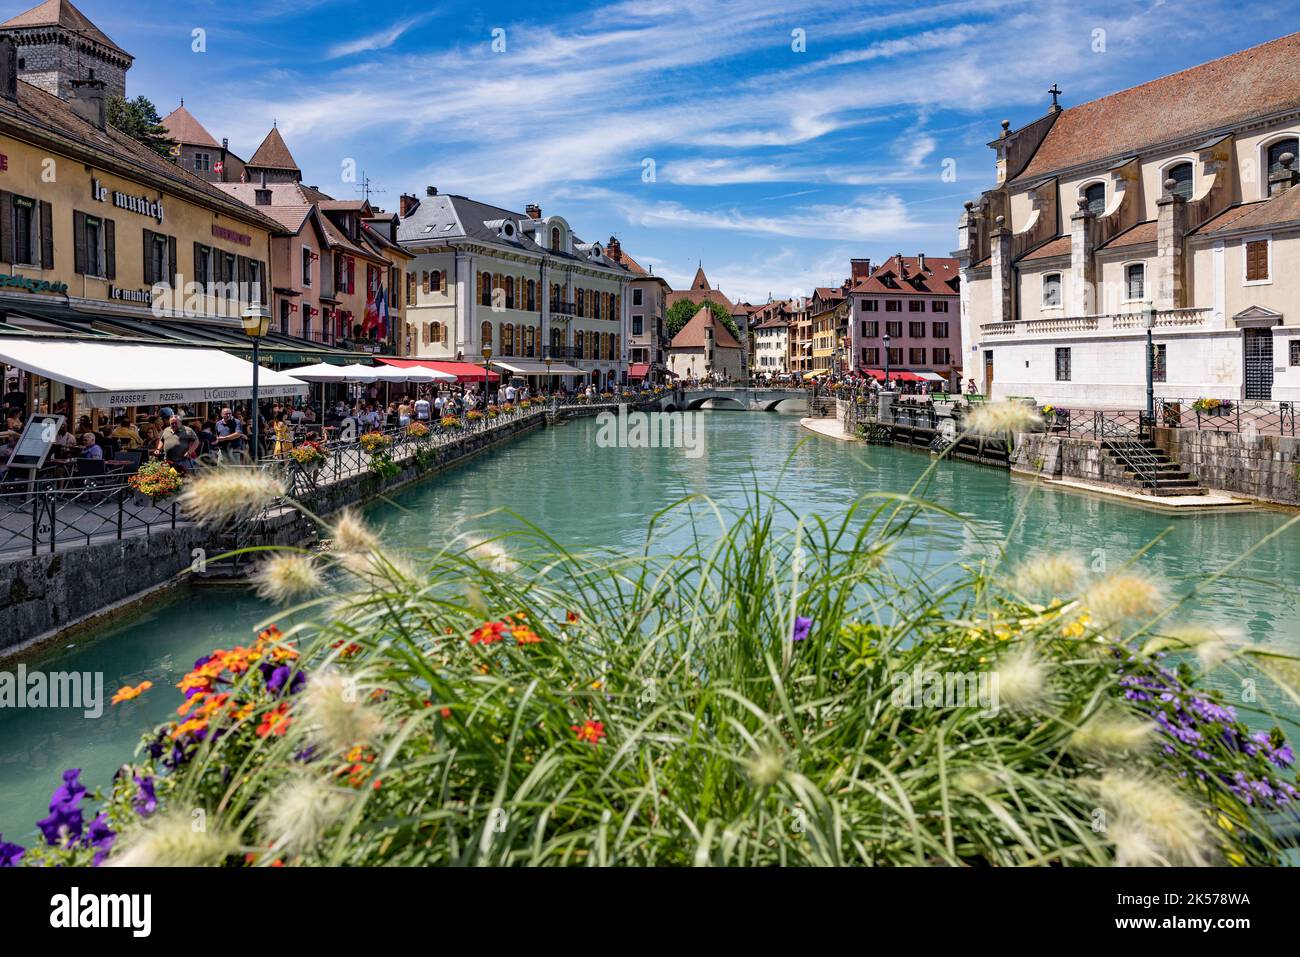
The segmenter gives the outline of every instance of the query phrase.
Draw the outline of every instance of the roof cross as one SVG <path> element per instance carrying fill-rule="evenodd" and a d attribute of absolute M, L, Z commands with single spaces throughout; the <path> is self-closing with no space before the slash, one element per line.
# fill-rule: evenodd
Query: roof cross
<path fill-rule="evenodd" d="M 1059 88 L 1058 84 L 1054 82 L 1053 87 L 1048 90 L 1047 92 L 1052 95 L 1053 103 L 1052 102 L 1053 109 L 1060 109 L 1058 99 L 1062 92 Z"/>

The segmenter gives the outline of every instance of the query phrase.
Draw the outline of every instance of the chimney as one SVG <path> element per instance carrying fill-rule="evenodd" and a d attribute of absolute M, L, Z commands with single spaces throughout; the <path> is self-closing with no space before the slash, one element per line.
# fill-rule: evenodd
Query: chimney
<path fill-rule="evenodd" d="M 525 208 L 525 212 L 530 219 L 537 220 L 541 220 L 541 207 L 534 203 L 530 203 Z"/>
<path fill-rule="evenodd" d="M 222 142 L 222 151 L 228 151 L 229 148 L 228 143 L 228 138 L 223 137 Z"/>
<path fill-rule="evenodd" d="M 1300 175 L 1296 168 L 1297 157 L 1289 152 L 1285 152 L 1279 158 L 1280 169 L 1270 174 L 1268 180 L 1268 196 L 1275 196 L 1300 183 Z"/>
<path fill-rule="evenodd" d="M 616 237 L 611 235 L 608 241 L 606 251 L 608 258 L 615 262 L 621 262 L 621 243 Z"/>
<path fill-rule="evenodd" d="M 433 197 L 438 195 L 438 190 L 436 186 L 426 186 L 426 196 Z"/>
<path fill-rule="evenodd" d="M 917 254 L 918 270 L 923 274 L 926 270 L 926 258 L 924 252 Z"/>
<path fill-rule="evenodd" d="M 402 218 L 408 218 L 419 205 L 418 198 L 412 194 L 401 194 L 400 199 L 399 213 Z"/>
<path fill-rule="evenodd" d="M 1174 191 L 1177 182 L 1168 178 L 1164 183 L 1164 193 L 1157 202 L 1157 249 L 1154 305 L 1159 309 L 1176 309 L 1186 306 L 1186 248 L 1185 237 L 1189 229 L 1186 200 Z"/>
<path fill-rule="evenodd" d="M 895 254 L 895 259 L 897 260 L 899 277 L 902 279 L 907 279 L 907 267 L 903 256 L 900 252 Z"/>
<path fill-rule="evenodd" d="M 12 36 L 8 35 L 0 35 L 0 97 L 11 102 L 16 102 L 17 96 L 17 48 Z"/>
<path fill-rule="evenodd" d="M 863 258 L 859 259 L 851 259 L 851 280 L 858 281 L 868 279 L 871 273 L 871 262 L 869 258 Z"/>
<path fill-rule="evenodd" d="M 78 116 L 102 131 L 106 126 L 106 104 L 105 93 L 106 85 L 103 81 L 95 79 L 93 68 L 85 80 L 73 80 L 70 101 L 70 108 Z"/>

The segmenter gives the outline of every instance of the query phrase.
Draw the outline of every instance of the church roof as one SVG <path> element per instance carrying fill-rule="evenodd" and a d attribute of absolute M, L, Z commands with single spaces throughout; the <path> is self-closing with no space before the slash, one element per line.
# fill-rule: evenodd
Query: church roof
<path fill-rule="evenodd" d="M 49 27 L 56 26 L 80 33 L 101 44 L 127 57 L 131 56 L 94 25 L 89 19 L 68 0 L 47 0 L 37 6 L 17 15 L 0 25 L 0 29 L 32 27 Z"/>
<path fill-rule="evenodd" d="M 740 344 L 724 324 L 718 321 L 709 306 L 701 306 L 700 310 L 691 319 L 677 334 L 670 343 L 670 349 L 695 348 L 703 348 L 706 344 L 706 330 L 712 328 L 715 348 L 740 348 Z"/>
<path fill-rule="evenodd" d="M 259 168 L 300 171 L 277 127 L 273 127 L 246 165 L 248 169 Z"/>

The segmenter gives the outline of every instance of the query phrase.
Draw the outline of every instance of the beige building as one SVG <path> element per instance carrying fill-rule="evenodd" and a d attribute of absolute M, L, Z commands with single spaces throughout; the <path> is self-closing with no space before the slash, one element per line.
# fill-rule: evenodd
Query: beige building
<path fill-rule="evenodd" d="M 1300 129 L 1300 45 L 1299 33 L 1081 105 L 1063 109 L 1054 104 L 1045 115 L 1014 131 L 1008 122 L 990 146 L 996 151 L 997 184 L 968 206 L 959 227 L 963 340 L 968 348 L 964 374 L 992 396 L 1027 395 L 1052 404 L 1139 408 L 1146 400 L 1146 324 L 1153 321 L 1155 394 L 1172 399 L 1300 400 L 1300 190 L 1296 190 Z"/>
<path fill-rule="evenodd" d="M 618 239 L 612 235 L 606 246 L 606 257 L 624 267 L 631 273 L 628 342 L 629 379 L 638 381 L 648 379 L 659 380 L 666 369 L 665 358 L 666 339 L 664 326 L 667 301 L 671 288 L 667 281 L 645 268 L 623 250 Z"/>
<path fill-rule="evenodd" d="M 702 305 L 693 318 L 678 332 L 669 345 L 668 354 L 668 369 L 678 377 L 703 379 L 711 376 L 734 380 L 743 378 L 743 346 L 708 307 Z"/>

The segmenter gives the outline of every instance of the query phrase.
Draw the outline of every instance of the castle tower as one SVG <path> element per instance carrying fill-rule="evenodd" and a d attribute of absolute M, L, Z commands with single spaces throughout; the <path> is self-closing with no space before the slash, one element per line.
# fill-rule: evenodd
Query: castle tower
<path fill-rule="evenodd" d="M 65 100 L 71 97 L 74 82 L 91 78 L 105 83 L 105 95 L 126 97 L 125 78 L 134 58 L 117 45 L 68 0 L 47 0 L 37 6 L 0 24 L 0 32 L 13 38 L 18 48 L 18 72 L 19 78 Z"/>

